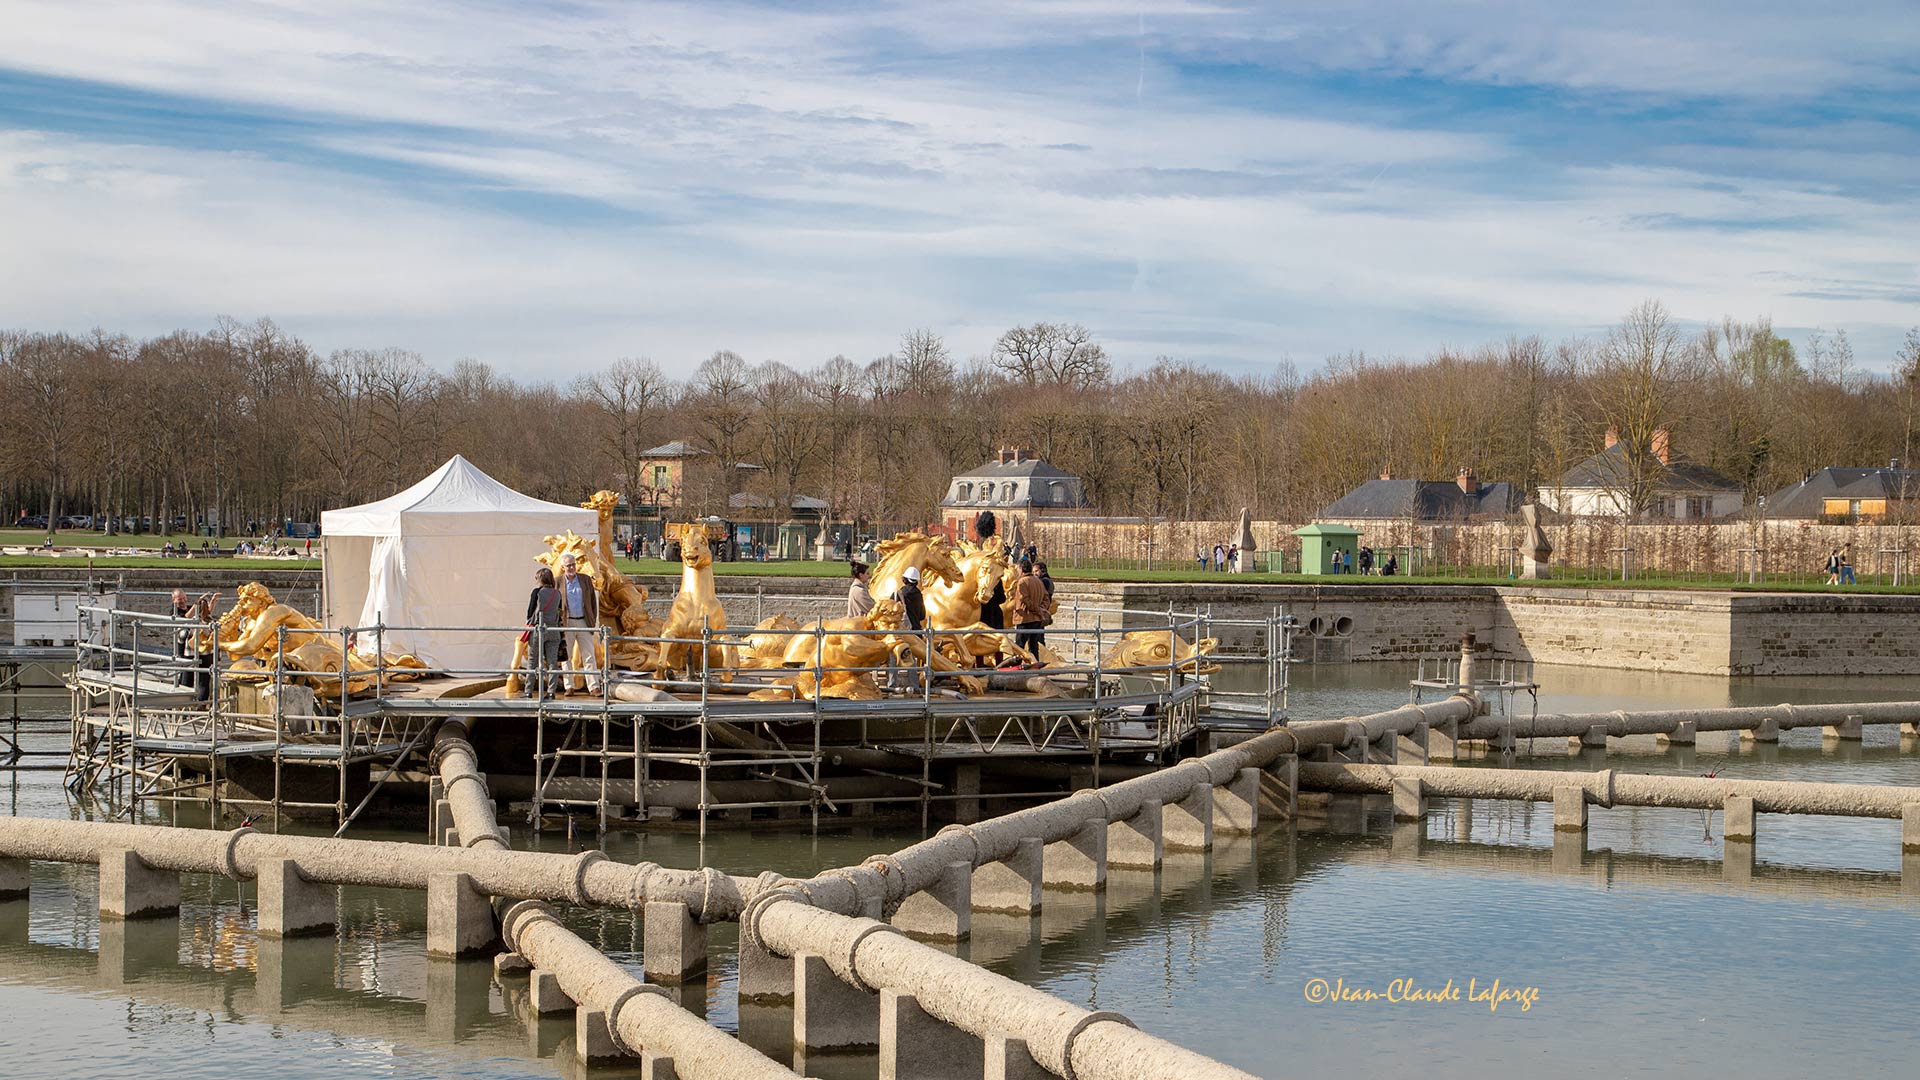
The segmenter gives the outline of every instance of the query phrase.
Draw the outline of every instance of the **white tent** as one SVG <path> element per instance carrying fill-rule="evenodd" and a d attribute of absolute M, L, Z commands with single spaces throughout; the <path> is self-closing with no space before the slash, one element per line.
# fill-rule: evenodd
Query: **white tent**
<path fill-rule="evenodd" d="M 497 632 L 407 629 L 422 627 L 520 627 L 538 555 L 547 550 L 542 537 L 571 529 L 585 537 L 597 534 L 597 515 L 593 510 L 533 499 L 495 481 L 458 454 L 426 478 L 386 500 L 322 513 L 323 592 L 321 621 L 329 627 L 383 625 L 382 646 L 388 653 L 412 652 L 438 668 L 503 670 L 509 661 L 515 635 Z M 371 652 L 373 634 L 362 635 L 357 647 Z"/>

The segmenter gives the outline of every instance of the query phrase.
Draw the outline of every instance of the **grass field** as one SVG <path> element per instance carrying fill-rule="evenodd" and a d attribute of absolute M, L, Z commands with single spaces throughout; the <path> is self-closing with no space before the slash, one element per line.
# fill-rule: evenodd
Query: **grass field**
<path fill-rule="evenodd" d="M 1217 585 L 1294 584 L 1338 588 L 1365 585 L 1470 585 L 1521 584 L 1550 588 L 1826 593 L 1920 594 L 1920 584 L 1895 586 L 1868 581 L 1852 586 L 1828 586 L 1817 580 L 1770 580 L 1757 585 L 1698 574 L 1649 572 L 1626 582 L 1602 575 L 1569 573 L 1545 581 L 1519 582 L 1489 570 L 1479 573 L 1444 572 L 1421 577 L 1325 576 L 1274 573 L 1224 574 L 1184 568 L 1154 570 L 1056 567 L 1052 571 L 1057 580 Z M 117 568 L 298 570 L 319 568 L 319 559 L 265 560 L 228 557 L 177 559 L 155 555 L 82 557 L 78 556 L 0 555 L 0 568 L 69 567 Z M 845 561 L 719 562 L 714 571 L 722 576 L 847 578 Z M 156 551 L 169 540 L 197 546 L 200 538 L 62 531 L 55 535 L 56 546 L 134 548 Z M 630 574 L 679 576 L 681 564 L 660 559 L 618 559 L 615 564 Z M 38 547 L 46 533 L 0 528 L 0 546 Z M 223 543 L 230 548 L 238 539 L 229 537 Z M 291 541 L 290 546 L 302 548 L 305 541 Z"/>

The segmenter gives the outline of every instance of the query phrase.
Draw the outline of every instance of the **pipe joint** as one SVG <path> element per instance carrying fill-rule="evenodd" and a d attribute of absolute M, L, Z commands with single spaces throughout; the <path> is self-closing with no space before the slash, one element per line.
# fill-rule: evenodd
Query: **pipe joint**
<path fill-rule="evenodd" d="M 640 1057 L 643 1048 L 631 1046 L 623 1038 L 618 1021 L 620 1010 L 634 997 L 645 994 L 653 994 L 672 1001 L 672 997 L 665 986 L 641 982 L 630 986 L 618 994 L 605 1011 L 611 1040 L 617 1049 L 628 1056 L 636 1058 Z"/>
<path fill-rule="evenodd" d="M 1114 1022 L 1129 1028 L 1138 1028 L 1130 1019 L 1117 1012 L 1101 1010 L 1088 1013 L 1077 1021 L 1064 1037 L 1061 1048 L 1061 1075 L 1064 1080 L 1077 1080 L 1072 1061 L 1072 1049 L 1077 1038 L 1092 1024 L 1100 1022 Z"/>
<path fill-rule="evenodd" d="M 573 875 L 570 887 L 570 901 L 581 906 L 587 906 L 592 902 L 586 886 L 586 878 L 591 867 L 598 862 L 605 861 L 607 857 L 604 852 L 597 849 L 591 849 L 581 853 L 574 861 Z"/>
<path fill-rule="evenodd" d="M 256 831 L 250 826 L 242 826 L 229 832 L 221 854 L 220 870 L 224 876 L 237 881 L 243 878 L 237 859 L 237 851 L 239 843 L 244 837 L 252 834 Z"/>

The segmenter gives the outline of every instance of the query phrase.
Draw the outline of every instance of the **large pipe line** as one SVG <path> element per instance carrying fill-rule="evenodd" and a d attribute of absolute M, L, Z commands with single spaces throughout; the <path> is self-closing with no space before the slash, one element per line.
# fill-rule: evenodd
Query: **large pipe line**
<path fill-rule="evenodd" d="M 1604 807 L 1622 806 L 1720 809 L 1733 797 L 1752 798 L 1755 812 L 1900 819 L 1906 806 L 1920 804 L 1920 787 L 1673 776 L 1616 772 L 1610 769 L 1592 772 L 1323 763 L 1301 763 L 1301 786 L 1338 793 L 1378 794 L 1391 792 L 1396 778 L 1419 779 L 1424 795 L 1444 797 L 1552 801 L 1556 790 L 1574 787 L 1583 791 L 1585 801 Z"/>
<path fill-rule="evenodd" d="M 1731 708 L 1629 711 L 1577 714 L 1547 714 L 1527 720 L 1508 716 L 1479 718 L 1461 726 L 1457 736 L 1462 739 L 1489 739 L 1509 732 L 1520 737 L 1578 736 L 1603 727 L 1609 737 L 1675 733 L 1682 724 L 1692 724 L 1697 732 L 1753 730 L 1769 719 L 1780 729 L 1838 725 L 1856 717 L 1863 725 L 1920 724 L 1920 702 L 1870 702 L 1841 704 L 1752 706 Z"/>
<path fill-rule="evenodd" d="M 579 1005 L 602 1011 L 617 1042 L 626 1048 L 640 1048 L 672 1058 L 676 1075 L 696 1080 L 788 1080 L 799 1075 L 671 1001 L 662 987 L 647 985 L 566 928 L 542 902 L 524 900 L 506 907 L 501 919 L 503 941 L 535 966 L 554 975 L 564 992 Z M 493 803 L 463 722 L 445 722 L 435 735 L 434 756 L 461 841 L 469 850 L 505 853 L 508 843 L 495 818 Z M 722 874 L 659 870 L 660 874 L 685 874 L 706 883 L 731 879 Z"/>

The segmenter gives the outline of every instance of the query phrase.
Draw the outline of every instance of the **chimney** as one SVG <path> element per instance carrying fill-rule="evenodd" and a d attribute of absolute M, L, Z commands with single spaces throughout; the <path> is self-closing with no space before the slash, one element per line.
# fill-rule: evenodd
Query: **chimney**
<path fill-rule="evenodd" d="M 1380 472 L 1379 477 L 1380 480 L 1392 480 L 1393 478 L 1390 468 L 1383 466 Z"/>
<path fill-rule="evenodd" d="M 1605 449 L 1610 449 L 1619 443 L 1619 434 L 1617 425 L 1611 425 L 1606 429 L 1605 436 Z"/>
<path fill-rule="evenodd" d="M 1479 485 L 1475 474 L 1471 467 L 1463 467 L 1459 470 L 1456 480 L 1459 487 L 1464 493 L 1471 496 L 1479 494 Z"/>
<path fill-rule="evenodd" d="M 1651 438 L 1650 445 L 1651 453 L 1664 465 L 1670 465 L 1672 456 L 1669 431 L 1663 427 L 1655 430 Z"/>

